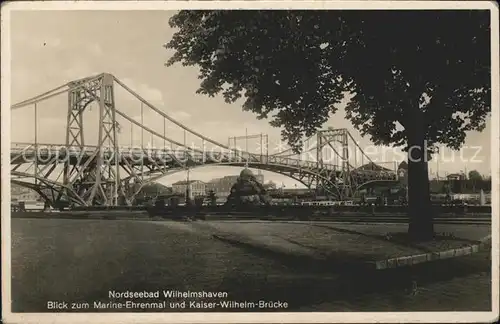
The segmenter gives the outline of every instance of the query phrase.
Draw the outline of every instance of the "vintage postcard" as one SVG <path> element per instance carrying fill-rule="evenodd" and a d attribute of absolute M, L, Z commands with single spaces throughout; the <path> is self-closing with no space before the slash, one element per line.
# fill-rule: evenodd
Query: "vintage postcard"
<path fill-rule="evenodd" d="M 6 323 L 174 323 L 491 322 L 498 320 L 499 216 L 499 9 L 494 2 L 482 1 L 74 1 L 12 2 L 1 5 L 2 239 L 2 320 Z"/>

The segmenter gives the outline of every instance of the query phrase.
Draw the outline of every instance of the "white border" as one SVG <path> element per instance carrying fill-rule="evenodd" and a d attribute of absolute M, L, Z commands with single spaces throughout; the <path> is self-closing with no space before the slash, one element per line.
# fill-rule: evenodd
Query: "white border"
<path fill-rule="evenodd" d="M 225 322 L 246 323 L 314 323 L 337 322 L 353 323 L 384 322 L 396 323 L 403 322 L 489 322 L 498 319 L 499 309 L 498 285 L 499 281 L 499 198 L 500 152 L 499 93 L 499 13 L 498 8 L 493 1 L 369 1 L 170 1 L 162 2 L 144 1 L 138 2 L 88 2 L 53 1 L 49 2 L 9 2 L 2 5 L 1 12 L 1 90 L 2 106 L 1 166 L 2 256 L 2 298 L 3 320 L 7 323 L 94 323 L 116 321 L 127 323 L 147 322 L 152 323 L 221 323 Z M 11 313 L 10 288 L 10 211 L 10 156 L 10 104 L 10 12 L 16 10 L 167 10 L 194 9 L 222 9 L 220 8 L 243 9 L 406 9 L 484 9 L 491 10 L 491 40 L 492 98 L 491 131 L 492 151 L 491 159 L 492 181 L 492 308 L 492 312 L 419 312 L 393 313 L 387 312 L 367 313 L 327 313 L 323 312 L 281 313 L 238 313 L 234 314 L 220 313 L 185 313 L 89 314 L 77 314 Z"/>

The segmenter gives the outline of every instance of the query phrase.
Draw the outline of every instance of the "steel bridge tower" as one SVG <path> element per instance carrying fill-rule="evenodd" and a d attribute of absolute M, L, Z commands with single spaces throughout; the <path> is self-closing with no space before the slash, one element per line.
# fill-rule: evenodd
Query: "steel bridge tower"
<path fill-rule="evenodd" d="M 118 205 L 118 195 L 126 196 L 120 186 L 119 148 L 117 134 L 117 125 L 115 112 L 114 79 L 112 75 L 105 73 L 96 78 L 90 80 L 86 79 L 75 81 L 69 83 L 66 140 L 66 148 L 68 152 L 72 150 L 78 151 L 78 161 L 73 161 L 69 158 L 65 159 L 63 175 L 63 183 L 66 187 L 71 188 L 89 205 L 103 205 L 114 206 Z M 95 130 L 98 134 L 96 148 L 91 152 L 86 152 L 83 116 L 93 101 L 98 104 L 99 121 Z"/>

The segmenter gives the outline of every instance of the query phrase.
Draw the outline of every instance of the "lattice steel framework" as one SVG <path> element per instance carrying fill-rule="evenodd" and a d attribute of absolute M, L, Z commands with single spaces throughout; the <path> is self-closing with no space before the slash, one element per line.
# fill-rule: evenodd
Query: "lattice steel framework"
<path fill-rule="evenodd" d="M 99 109 L 99 119 L 97 127 L 98 137 L 97 147 L 87 159 L 78 163 L 71 163 L 70 159 L 66 160 L 64 168 L 63 184 L 68 187 L 73 188 L 80 198 L 88 205 L 117 205 L 119 192 L 125 197 L 124 187 L 120 186 L 119 148 L 117 135 L 117 127 L 113 83 L 113 76 L 109 74 L 103 74 L 96 79 L 71 82 L 69 83 L 67 124 L 66 141 L 66 147 L 69 151 L 77 147 L 81 153 L 86 150 L 84 133 L 83 116 L 90 103 L 97 102 Z M 114 163 L 104 162 L 105 157 L 114 159 Z"/>
<path fill-rule="evenodd" d="M 328 191 L 331 191 L 332 184 L 337 188 L 340 198 L 350 197 L 355 189 L 350 174 L 353 168 L 349 162 L 349 137 L 347 129 L 329 129 L 325 130 L 322 130 L 317 133 L 317 149 L 316 147 L 319 175 L 324 176 L 317 179 L 318 187 L 324 188 Z M 336 156 L 340 157 L 341 163 L 340 170 L 329 170 L 325 168 L 324 157 L 324 152 L 323 148 L 327 146 L 333 151 Z M 340 152 L 332 143 L 338 142 L 341 146 Z M 329 179 L 326 181 L 321 179 Z"/>

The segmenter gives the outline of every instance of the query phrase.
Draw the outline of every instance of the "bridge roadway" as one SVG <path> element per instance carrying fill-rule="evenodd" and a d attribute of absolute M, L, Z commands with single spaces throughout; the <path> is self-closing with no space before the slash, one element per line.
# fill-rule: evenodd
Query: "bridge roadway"
<path fill-rule="evenodd" d="M 203 152 L 199 150 L 181 150 L 161 149 L 122 147 L 118 149 L 119 154 L 116 158 L 113 150 L 105 147 L 102 152 L 103 158 L 108 165 L 125 164 L 136 166 L 150 166 L 156 169 L 182 170 L 187 166 L 193 167 L 208 165 L 246 166 L 276 172 L 302 171 L 314 174 L 328 174 L 340 177 L 342 171 L 340 166 L 332 164 L 320 164 L 316 162 L 272 155 L 263 155 L 239 151 L 223 152 Z M 87 160 L 95 157 L 99 151 L 97 146 L 72 147 L 68 149 L 63 145 L 45 144 L 41 143 L 36 145 L 29 143 L 11 143 L 11 165 L 16 165 L 35 162 L 35 157 L 38 165 L 69 162 L 70 165 L 84 164 Z M 367 181 L 374 180 L 396 180 L 396 173 L 392 171 L 353 170 L 351 172 Z"/>

